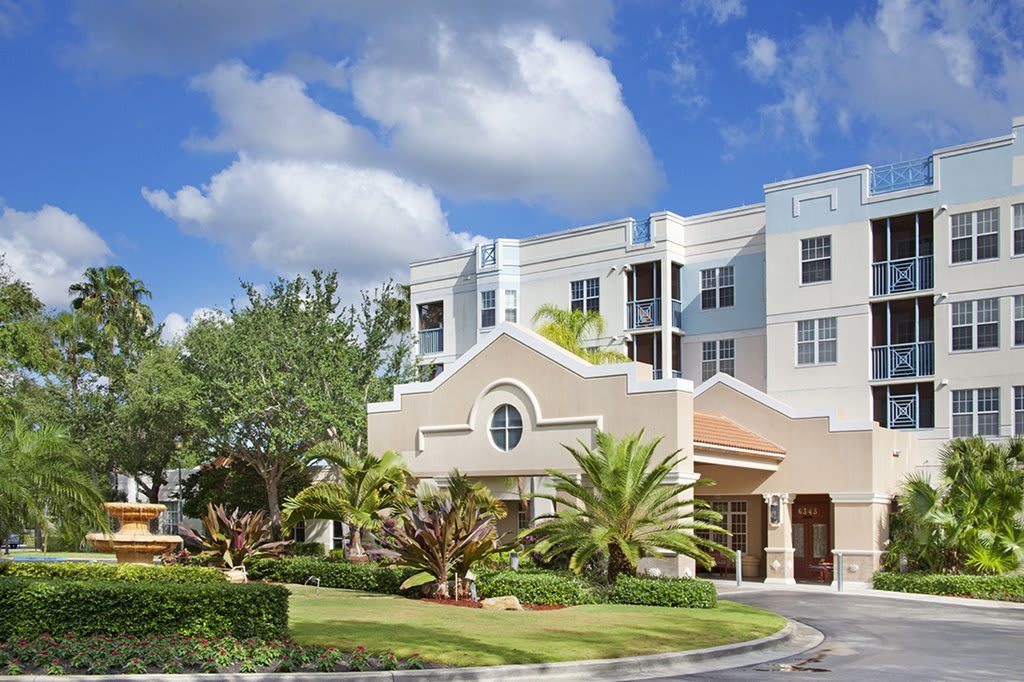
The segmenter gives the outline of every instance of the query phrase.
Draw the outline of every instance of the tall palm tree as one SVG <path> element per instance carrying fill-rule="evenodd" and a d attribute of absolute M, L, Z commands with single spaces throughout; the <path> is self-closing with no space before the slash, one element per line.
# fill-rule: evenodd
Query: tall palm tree
<path fill-rule="evenodd" d="M 89 371 L 92 367 L 92 362 L 88 354 L 92 348 L 85 337 L 85 331 L 81 316 L 76 310 L 60 312 L 53 322 L 53 333 L 58 347 L 64 358 L 71 386 L 73 397 L 77 398 L 79 391 L 79 382 L 84 372 Z"/>
<path fill-rule="evenodd" d="M 317 519 L 347 522 L 352 528 L 351 556 L 366 556 L 361 543 L 363 531 L 379 529 L 392 510 L 406 506 L 410 500 L 406 482 L 412 476 L 401 457 L 396 451 L 389 451 L 380 456 L 355 453 L 337 442 L 325 442 L 311 449 L 310 460 L 324 460 L 335 467 L 336 480 L 317 482 L 303 490 L 294 497 L 286 500 L 282 508 L 282 523 L 287 529 L 301 521 Z"/>
<path fill-rule="evenodd" d="M 598 311 L 566 310 L 552 304 L 544 304 L 537 309 L 532 321 L 534 325 L 539 325 L 536 330 L 540 335 L 593 364 L 606 364 L 630 361 L 628 357 L 621 353 L 603 348 L 585 347 L 586 340 L 603 336 L 606 329 L 605 321 Z"/>
<path fill-rule="evenodd" d="M 714 484 L 705 478 L 694 482 L 666 484 L 665 479 L 684 458 L 678 450 L 656 461 L 653 454 L 662 438 L 642 442 L 643 432 L 618 438 L 606 432 L 597 432 L 595 451 L 581 443 L 581 449 L 563 445 L 574 458 L 584 475 L 579 481 L 575 475 L 548 469 L 547 474 L 554 479 L 556 494 L 534 496 L 554 502 L 558 511 L 540 518 L 537 526 L 527 532 L 539 540 L 534 549 L 542 555 L 571 554 L 569 569 L 579 572 L 597 552 L 608 555 L 608 581 L 612 584 L 620 573 L 634 574 L 639 558 L 656 555 L 659 549 L 672 551 L 695 559 L 707 567 L 714 565 L 709 550 L 732 554 L 724 546 L 697 535 L 696 531 L 728 532 L 712 523 L 722 518 L 705 501 L 684 498 L 695 486 Z"/>
<path fill-rule="evenodd" d="M 153 323 L 152 310 L 142 299 L 152 299 L 152 294 L 144 285 L 141 279 L 133 278 L 123 266 L 111 265 L 102 268 L 90 267 L 83 273 L 84 281 L 72 284 L 69 288 L 69 294 L 73 296 L 72 307 L 89 315 L 96 321 L 103 335 L 107 340 L 112 350 L 117 342 L 123 340 L 133 326 L 151 327 Z"/>
<path fill-rule="evenodd" d="M 87 469 L 87 462 L 73 446 L 65 430 L 46 424 L 33 424 L 22 416 L 0 424 L 0 528 L 5 532 L 15 531 L 31 526 L 46 528 L 53 526 L 71 535 L 81 537 L 89 529 L 107 530 L 107 519 L 102 507 L 102 497 Z"/>

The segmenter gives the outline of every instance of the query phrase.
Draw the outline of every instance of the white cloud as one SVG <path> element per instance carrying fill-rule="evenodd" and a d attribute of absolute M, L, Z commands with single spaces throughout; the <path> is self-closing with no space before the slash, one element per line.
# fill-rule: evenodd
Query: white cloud
<path fill-rule="evenodd" d="M 217 310 L 205 307 L 199 307 L 194 309 L 192 313 L 188 319 L 176 312 L 169 313 L 162 322 L 160 342 L 164 344 L 170 344 L 181 340 L 186 331 L 199 320 L 220 318 L 227 319 L 223 313 Z"/>
<path fill-rule="evenodd" d="M 712 15 L 716 23 L 721 24 L 726 22 L 733 18 L 740 18 L 746 15 L 746 8 L 744 0 L 706 0 Z"/>
<path fill-rule="evenodd" d="M 185 231 L 228 246 L 235 254 L 283 274 L 294 274 L 314 268 L 336 268 L 350 284 L 367 285 L 406 271 L 409 261 L 453 252 L 470 247 L 473 240 L 468 234 L 450 232 L 436 196 L 430 189 L 384 171 L 325 161 L 256 159 L 243 155 L 236 162 L 213 177 L 202 189 L 187 185 L 171 195 L 162 190 L 142 190 L 151 205 L 178 223 Z"/>
<path fill-rule="evenodd" d="M 72 283 L 79 281 L 86 267 L 101 265 L 112 253 L 102 238 L 75 215 L 53 206 L 45 205 L 37 211 L 22 212 L 8 207 L 0 200 L 0 252 L 4 253 L 6 261 L 16 277 L 29 283 L 36 294 L 44 304 L 57 306 L 66 304 L 69 300 L 67 289 Z"/>
<path fill-rule="evenodd" d="M 463 35 L 441 27 L 429 40 L 428 54 L 412 57 L 380 46 L 352 69 L 352 87 L 358 109 L 386 130 L 390 148 L 401 169 L 455 197 L 473 199 L 519 199 L 579 215 L 593 215 L 645 203 L 661 182 L 651 149 L 622 99 L 621 89 L 608 62 L 583 43 L 556 37 L 548 28 L 522 28 Z"/>
<path fill-rule="evenodd" d="M 747 38 L 747 51 L 740 61 L 741 65 L 755 78 L 762 79 L 774 74 L 778 66 L 779 61 L 778 48 L 777 42 L 768 36 L 748 33 Z"/>

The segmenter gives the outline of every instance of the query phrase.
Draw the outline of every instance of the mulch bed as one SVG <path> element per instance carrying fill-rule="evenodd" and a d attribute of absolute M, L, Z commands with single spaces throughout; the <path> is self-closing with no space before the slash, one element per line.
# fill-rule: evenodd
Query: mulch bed
<path fill-rule="evenodd" d="M 443 599 L 437 598 L 422 598 L 421 601 L 439 604 L 443 605 L 470 608 L 482 608 L 482 604 L 478 601 L 466 600 Z M 568 607 L 563 605 L 526 604 L 522 604 L 524 610 L 539 611 L 560 610 Z"/>

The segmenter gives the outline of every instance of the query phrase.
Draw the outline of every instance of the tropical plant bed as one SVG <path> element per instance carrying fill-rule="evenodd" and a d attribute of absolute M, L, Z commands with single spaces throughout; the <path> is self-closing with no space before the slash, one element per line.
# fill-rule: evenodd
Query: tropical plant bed
<path fill-rule="evenodd" d="M 432 664 L 451 666 L 518 664 L 625 657 L 698 649 L 766 637 L 784 628 L 785 620 L 774 613 L 722 600 L 715 609 L 596 604 L 541 611 L 499 611 L 465 608 L 451 608 L 428 601 L 361 591 L 291 586 L 289 629 L 294 641 L 349 650 L 359 644 L 378 643 L 403 660 L 417 653 Z"/>
<path fill-rule="evenodd" d="M 432 598 L 422 598 L 421 601 L 443 605 L 483 609 L 481 601 Z M 533 604 L 521 604 L 524 610 L 538 611 L 563 609 L 568 607 L 564 605 Z"/>
<path fill-rule="evenodd" d="M 45 635 L 0 643 L 0 672 L 7 675 L 38 674 L 43 675 L 84 674 L 107 675 L 119 674 L 242 673 L 326 672 L 331 673 L 384 670 L 419 669 L 425 667 L 417 653 L 402 659 L 387 651 L 371 653 L 361 646 L 347 651 L 332 647 L 300 644 L 288 641 L 241 640 L 233 637 L 211 638 L 176 636 L 142 638 L 125 635 L 114 637 L 97 636 L 80 638 L 72 635 L 56 638 Z"/>

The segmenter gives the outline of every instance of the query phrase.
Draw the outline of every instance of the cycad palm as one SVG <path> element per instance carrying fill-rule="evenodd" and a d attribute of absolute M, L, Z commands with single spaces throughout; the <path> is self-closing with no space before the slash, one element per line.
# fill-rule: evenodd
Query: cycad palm
<path fill-rule="evenodd" d="M 534 549 L 542 554 L 571 553 L 570 568 L 579 572 L 598 551 L 608 554 L 608 579 L 611 584 L 620 573 L 634 573 L 640 557 L 656 555 L 659 549 L 672 551 L 695 559 L 707 567 L 713 564 L 710 549 L 730 553 L 724 546 L 696 535 L 696 531 L 727 532 L 712 523 L 722 518 L 702 501 L 685 497 L 696 486 L 713 484 L 707 480 L 684 483 L 665 483 L 665 479 L 683 459 L 678 450 L 655 462 L 654 452 L 662 438 L 643 443 L 643 432 L 618 439 L 609 433 L 597 432 L 595 451 L 582 444 L 580 449 L 564 446 L 574 458 L 583 474 L 581 481 L 574 475 L 552 470 L 546 471 L 555 481 L 556 495 L 537 495 L 562 507 L 557 513 L 541 517 L 536 528 L 528 532 L 540 540 Z"/>
<path fill-rule="evenodd" d="M 593 364 L 605 364 L 630 361 L 628 357 L 621 353 L 601 348 L 584 347 L 587 340 L 604 336 L 606 329 L 605 321 L 598 311 L 566 310 L 551 304 L 544 304 L 538 308 L 532 319 L 534 325 L 538 325 L 536 330 L 540 335 Z"/>
<path fill-rule="evenodd" d="M 311 450 L 310 458 L 327 461 L 336 468 L 337 480 L 314 483 L 284 503 L 282 519 L 285 527 L 290 527 L 301 521 L 317 519 L 340 521 L 350 524 L 352 531 L 351 554 L 355 556 L 365 556 L 361 541 L 363 531 L 379 529 L 382 525 L 385 517 L 390 511 L 408 505 L 409 495 L 406 484 L 411 475 L 402 458 L 397 452 L 389 451 L 380 456 L 354 453 L 339 443 L 324 443 Z"/>

